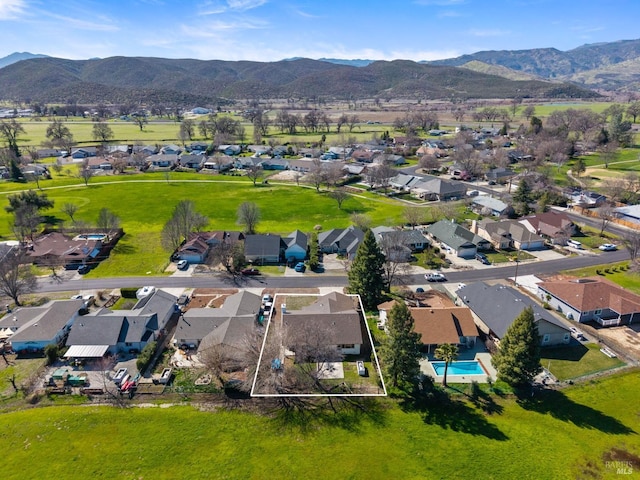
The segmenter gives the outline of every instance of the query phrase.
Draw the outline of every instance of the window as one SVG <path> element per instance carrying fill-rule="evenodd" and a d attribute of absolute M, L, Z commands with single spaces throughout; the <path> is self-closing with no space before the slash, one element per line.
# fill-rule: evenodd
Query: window
<path fill-rule="evenodd" d="M 550 339 L 550 335 L 548 334 L 544 334 L 542 343 L 545 344 L 549 343 Z"/>
<path fill-rule="evenodd" d="M 600 315 L 602 313 L 602 309 L 596 309 L 594 313 L 596 314 L 594 315 Z"/>
<path fill-rule="evenodd" d="M 352 349 L 354 348 L 354 344 L 342 344 L 337 346 L 339 347 L 337 348 L 344 349 Z"/>

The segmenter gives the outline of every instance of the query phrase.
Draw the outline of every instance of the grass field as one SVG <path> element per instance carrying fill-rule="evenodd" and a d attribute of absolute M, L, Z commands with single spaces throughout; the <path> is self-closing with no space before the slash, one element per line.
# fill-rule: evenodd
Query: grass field
<path fill-rule="evenodd" d="M 629 262 L 620 262 L 604 266 L 594 267 L 588 267 L 580 269 L 564 271 L 560 273 L 578 277 L 601 276 L 635 293 L 640 295 L 640 275 L 629 270 Z"/>
<path fill-rule="evenodd" d="M 301 416 L 296 414 L 264 416 L 227 410 L 203 411 L 189 407 L 119 409 L 108 407 L 84 407 L 64 406 L 17 411 L 0 415 L 0 446 L 3 452 L 3 479 L 44 478 L 73 479 L 132 478 L 159 479 L 192 478 L 223 479 L 303 478 L 308 479 L 431 479 L 539 479 L 618 478 L 608 461 L 630 461 L 635 474 L 640 466 L 636 393 L 640 387 L 640 377 L 636 371 L 559 391 L 552 391 L 521 402 L 499 398 L 473 403 L 460 396 L 429 403 L 382 401 L 365 413 L 331 413 Z M 491 407 L 492 415 L 482 411 L 482 405 Z"/>
<path fill-rule="evenodd" d="M 558 380 L 562 381 L 618 367 L 625 364 L 617 358 L 611 358 L 600 352 L 600 348 L 597 344 L 575 345 L 566 346 L 545 348 L 541 349 L 541 362 L 542 366 L 548 369 Z"/>

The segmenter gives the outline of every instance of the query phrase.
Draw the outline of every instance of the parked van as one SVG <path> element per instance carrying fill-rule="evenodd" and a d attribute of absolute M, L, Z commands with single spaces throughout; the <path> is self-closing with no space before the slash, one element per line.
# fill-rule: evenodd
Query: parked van
<path fill-rule="evenodd" d="M 574 240 L 571 239 L 567 241 L 567 246 L 569 246 L 578 249 L 582 249 L 582 245 L 581 242 Z"/>
<path fill-rule="evenodd" d="M 120 368 L 116 373 L 113 379 L 114 383 L 119 386 L 124 378 L 127 374 L 127 368 Z"/>

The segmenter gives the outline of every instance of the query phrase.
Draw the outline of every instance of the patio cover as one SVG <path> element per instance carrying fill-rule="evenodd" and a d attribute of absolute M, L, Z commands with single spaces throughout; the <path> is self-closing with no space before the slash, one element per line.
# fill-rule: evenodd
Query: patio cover
<path fill-rule="evenodd" d="M 109 345 L 72 345 L 64 355 L 65 358 L 98 358 L 103 357 L 109 348 Z"/>

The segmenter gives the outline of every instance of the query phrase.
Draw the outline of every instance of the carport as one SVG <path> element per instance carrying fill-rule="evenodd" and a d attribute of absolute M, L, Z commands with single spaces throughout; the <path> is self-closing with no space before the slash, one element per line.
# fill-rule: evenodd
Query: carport
<path fill-rule="evenodd" d="M 102 358 L 109 349 L 109 345 L 72 345 L 64 355 L 65 358 Z"/>

